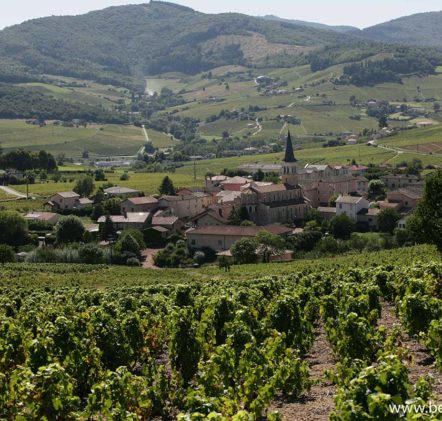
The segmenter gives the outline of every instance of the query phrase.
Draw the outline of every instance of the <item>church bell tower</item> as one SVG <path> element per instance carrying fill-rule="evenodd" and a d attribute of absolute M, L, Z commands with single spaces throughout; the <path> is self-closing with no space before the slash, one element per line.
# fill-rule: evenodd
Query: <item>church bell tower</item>
<path fill-rule="evenodd" d="M 285 185 L 286 184 L 294 186 L 298 184 L 297 167 L 297 161 L 294 155 L 293 146 L 291 138 L 290 131 L 288 131 L 287 139 L 286 140 L 286 144 L 285 155 L 282 161 L 281 173 L 282 181 Z"/>

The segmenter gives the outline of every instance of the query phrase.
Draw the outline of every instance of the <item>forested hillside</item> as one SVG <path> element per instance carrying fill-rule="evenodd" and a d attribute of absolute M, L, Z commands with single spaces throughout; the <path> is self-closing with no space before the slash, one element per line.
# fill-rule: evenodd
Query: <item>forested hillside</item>
<path fill-rule="evenodd" d="M 333 32 L 280 22 L 269 21 L 240 14 L 229 13 L 214 15 L 200 13 L 188 8 L 164 2 L 152 2 L 148 4 L 113 7 L 79 16 L 52 17 L 34 20 L 0 31 L 0 57 L 41 73 L 58 74 L 96 80 L 105 83 L 114 82 L 127 83 L 124 77 L 140 74 L 157 73 L 168 71 L 178 71 L 192 73 L 226 64 L 255 64 L 271 62 L 271 56 L 284 54 L 290 62 L 307 50 L 331 42 L 341 42 L 343 35 Z"/>
<path fill-rule="evenodd" d="M 442 44 L 442 34 L 440 30 L 442 23 L 442 11 L 438 12 L 421 13 L 400 18 L 364 29 L 361 34 L 364 38 L 368 38 L 389 43 L 397 43 L 415 45 L 435 46 L 440 47 Z"/>

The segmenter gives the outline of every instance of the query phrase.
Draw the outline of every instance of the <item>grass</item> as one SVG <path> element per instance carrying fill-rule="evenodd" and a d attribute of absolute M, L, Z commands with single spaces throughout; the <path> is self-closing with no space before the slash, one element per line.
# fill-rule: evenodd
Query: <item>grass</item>
<path fill-rule="evenodd" d="M 193 176 L 189 173 L 135 173 L 132 171 L 129 172 L 130 180 L 122 181 L 119 179 L 125 170 L 118 170 L 112 173 L 106 173 L 107 181 L 103 182 L 95 182 L 96 189 L 106 183 L 112 183 L 119 186 L 132 188 L 150 194 L 156 194 L 163 178 L 167 175 L 172 179 L 176 187 L 182 187 L 194 185 Z M 50 181 L 43 183 L 36 183 L 28 186 L 30 194 L 34 194 L 46 197 L 61 191 L 69 191 L 73 189 L 77 179 L 83 174 L 66 174 L 67 181 L 57 183 Z M 26 185 L 13 186 L 19 191 L 26 192 Z M 202 185 L 203 179 L 200 177 L 196 184 Z"/>
<path fill-rule="evenodd" d="M 124 267 L 118 267 L 52 264 L 8 264 L 0 267 L 0 283 L 6 282 L 10 285 L 15 283 L 33 288 L 47 286 L 76 286 L 84 288 L 103 288 L 115 286 L 145 285 L 166 283 L 207 282 L 214 280 L 240 280 L 258 278 L 269 276 L 285 276 L 295 272 L 320 271 L 359 266 L 363 267 L 390 264 L 398 265 L 421 261 L 429 262 L 439 258 L 436 249 L 431 246 L 422 245 L 413 247 L 390 250 L 336 256 L 313 260 L 297 260 L 287 263 L 260 264 L 237 266 L 232 266 L 231 271 L 227 273 L 221 270 L 216 266 L 209 266 L 198 269 L 160 269 L 156 270 Z"/>
<path fill-rule="evenodd" d="M 47 126 L 42 127 L 26 124 L 24 120 L 0 120 L 0 137 L 2 145 L 6 152 L 13 149 L 22 148 L 33 151 L 46 150 L 51 153 L 56 154 L 63 153 L 67 156 L 78 158 L 82 156 L 83 151 L 87 150 L 91 157 L 126 156 L 135 155 L 145 141 L 141 128 L 132 126 L 114 125 L 100 125 L 92 124 L 85 127 L 74 128 L 55 126 L 49 122 Z M 171 146 L 175 141 L 165 134 L 149 129 L 149 136 L 154 146 L 159 148 Z"/>

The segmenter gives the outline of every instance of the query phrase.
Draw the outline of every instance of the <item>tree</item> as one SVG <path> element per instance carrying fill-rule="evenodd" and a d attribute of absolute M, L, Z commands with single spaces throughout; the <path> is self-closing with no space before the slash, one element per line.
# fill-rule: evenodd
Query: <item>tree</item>
<path fill-rule="evenodd" d="M 229 217 L 228 218 L 228 224 L 230 225 L 234 225 L 238 226 L 241 225 L 242 220 L 241 218 L 240 211 L 235 208 L 233 208 L 230 213 Z"/>
<path fill-rule="evenodd" d="M 7 244 L 14 247 L 22 245 L 27 243 L 29 239 L 27 222 L 19 213 L 12 211 L 0 211 L 0 243 Z"/>
<path fill-rule="evenodd" d="M 235 242 L 231 248 L 231 252 L 234 259 L 235 263 L 242 264 L 255 263 L 257 258 L 256 252 L 257 246 L 257 242 L 252 238 L 243 238 Z"/>
<path fill-rule="evenodd" d="M 56 239 L 58 244 L 79 242 L 82 240 L 85 229 L 81 220 L 81 219 L 73 215 L 68 215 L 70 216 L 65 216 L 60 219 L 55 228 Z"/>
<path fill-rule="evenodd" d="M 100 239 L 104 241 L 110 241 L 110 240 L 115 238 L 116 236 L 116 231 L 113 224 L 110 214 L 107 214 L 105 220 L 104 225 L 103 223 L 100 227 Z"/>
<path fill-rule="evenodd" d="M 95 181 L 106 181 L 106 177 L 105 173 L 103 169 L 97 169 L 96 171 L 95 169 L 94 175 Z"/>
<path fill-rule="evenodd" d="M 337 194 L 335 194 L 329 198 L 329 206 L 332 207 L 336 207 L 336 202 L 337 198 L 341 195 Z"/>
<path fill-rule="evenodd" d="M 134 257 L 134 256 L 139 259 L 141 258 L 140 246 L 139 244 L 134 237 L 130 234 L 127 235 L 123 237 L 120 241 L 121 252 L 124 254 L 129 255 L 129 257 Z"/>
<path fill-rule="evenodd" d="M 105 210 L 102 204 L 100 203 L 98 203 L 94 205 L 92 209 L 91 218 L 92 220 L 96 221 L 102 216 L 105 214 Z"/>
<path fill-rule="evenodd" d="M 324 218 L 320 212 L 316 209 L 313 208 L 308 210 L 305 216 L 305 222 L 314 221 L 319 225 L 321 225 L 324 219 Z"/>
<path fill-rule="evenodd" d="M 392 234 L 396 227 L 397 223 L 401 217 L 399 213 L 395 209 L 391 209 L 387 208 L 382 210 L 381 211 L 378 216 L 378 220 L 379 230 L 382 232 L 387 232 Z"/>
<path fill-rule="evenodd" d="M 332 233 L 334 238 L 339 239 L 346 239 L 350 238 L 351 233 L 355 230 L 355 224 L 352 219 L 345 214 L 338 215 L 331 219 L 330 224 L 330 229 Z"/>
<path fill-rule="evenodd" d="M 436 113 L 440 112 L 441 108 L 441 106 L 439 102 L 435 102 L 433 105 L 434 112 Z"/>
<path fill-rule="evenodd" d="M 414 215 L 407 220 L 407 225 L 413 232 L 416 237 L 422 241 L 435 244 L 440 252 L 442 252 L 442 169 L 439 170 L 427 177 L 422 200 L 419 202 Z"/>
<path fill-rule="evenodd" d="M 226 256 L 220 256 L 218 260 L 218 264 L 219 268 L 225 271 L 225 272 L 229 272 L 231 267 L 229 258 Z"/>
<path fill-rule="evenodd" d="M 276 256 L 281 254 L 285 249 L 285 242 L 281 236 L 276 235 L 264 230 L 263 230 L 258 233 L 256 237 L 256 241 L 258 244 L 258 254 L 262 256 L 265 263 L 269 262 L 271 256 Z"/>
<path fill-rule="evenodd" d="M 176 191 L 172 181 L 168 176 L 165 176 L 162 181 L 161 186 L 160 184 L 159 190 L 160 194 L 165 195 L 175 195 L 176 193 Z"/>
<path fill-rule="evenodd" d="M 11 246 L 4 244 L 0 244 L 0 264 L 10 263 L 15 261 L 16 260 L 14 250 Z"/>
<path fill-rule="evenodd" d="M 146 247 L 143 234 L 140 230 L 136 229 L 128 229 L 121 232 L 120 240 L 123 240 L 126 236 L 130 235 L 136 240 L 138 244 L 140 249 L 145 249 Z"/>
<path fill-rule="evenodd" d="M 378 123 L 379 127 L 381 128 L 388 127 L 388 120 L 386 115 L 383 115 L 379 118 Z"/>
<path fill-rule="evenodd" d="M 78 194 L 83 197 L 87 197 L 91 195 L 93 192 L 95 188 L 94 182 L 92 177 L 88 176 L 85 176 L 78 180 L 77 181 L 75 186 L 73 190 Z"/>
<path fill-rule="evenodd" d="M 371 180 L 368 185 L 368 194 L 370 198 L 376 198 L 380 196 L 384 196 L 386 191 L 386 188 L 384 183 L 380 180 Z"/>

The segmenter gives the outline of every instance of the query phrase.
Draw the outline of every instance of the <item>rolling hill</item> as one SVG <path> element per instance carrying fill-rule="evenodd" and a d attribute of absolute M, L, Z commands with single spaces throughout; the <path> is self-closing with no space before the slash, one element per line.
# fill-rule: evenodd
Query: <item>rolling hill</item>
<path fill-rule="evenodd" d="M 359 28 L 353 26 L 341 25 L 329 25 L 320 23 L 291 19 L 287 19 L 283 18 L 273 15 L 266 15 L 262 17 L 267 20 L 271 20 L 276 21 L 289 23 L 297 25 L 305 26 L 318 29 L 335 31 L 341 33 L 352 33 L 356 34 L 360 32 Z"/>
<path fill-rule="evenodd" d="M 432 12 L 416 14 L 399 18 L 394 20 L 370 27 L 362 30 L 360 34 L 362 37 L 384 42 L 389 43 L 398 43 L 402 44 L 440 47 L 442 44 L 442 34 L 440 30 L 442 23 L 442 11 L 438 12 Z"/>
<path fill-rule="evenodd" d="M 186 7 L 164 2 L 153 1 L 147 4 L 113 7 L 79 16 L 50 17 L 32 20 L 0 31 L 0 74 L 9 74 L 14 72 L 63 75 L 96 80 L 105 83 L 128 83 L 128 77 L 176 71 L 195 73 L 225 64 L 270 65 L 277 61 L 287 65 L 302 59 L 304 53 L 329 43 L 346 42 L 346 36 L 337 32 L 283 22 L 269 21 L 259 18 L 233 13 L 226 13 L 214 15 L 201 13 Z"/>

